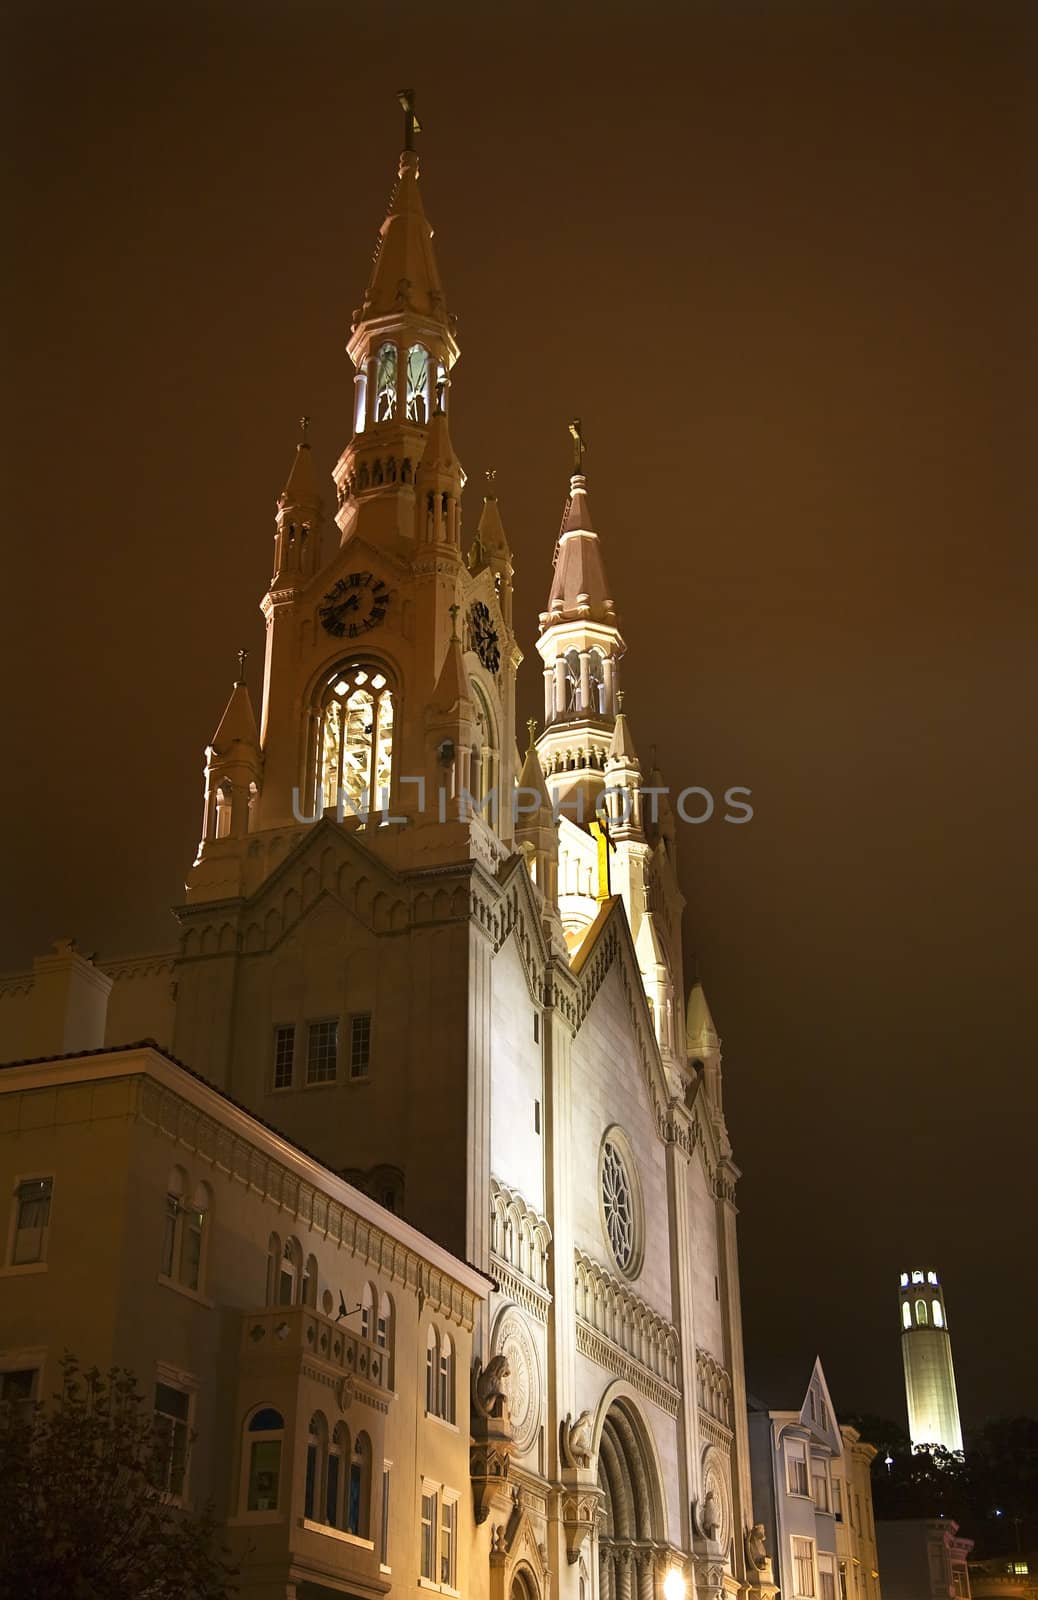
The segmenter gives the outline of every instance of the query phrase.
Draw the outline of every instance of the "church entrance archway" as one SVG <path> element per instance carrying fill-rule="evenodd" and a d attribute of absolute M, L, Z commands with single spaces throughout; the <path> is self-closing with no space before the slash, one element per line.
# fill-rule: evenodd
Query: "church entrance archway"
<path fill-rule="evenodd" d="M 629 1400 L 617 1399 L 609 1408 L 604 1419 L 598 1453 L 598 1482 L 603 1494 L 598 1540 L 598 1600 L 656 1600 L 659 1551 L 665 1539 L 661 1495 L 655 1463 L 642 1420 Z"/>

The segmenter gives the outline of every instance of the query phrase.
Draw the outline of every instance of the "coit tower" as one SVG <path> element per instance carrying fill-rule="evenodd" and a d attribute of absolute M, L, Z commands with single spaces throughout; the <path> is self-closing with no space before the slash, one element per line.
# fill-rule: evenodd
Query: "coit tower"
<path fill-rule="evenodd" d="M 939 1445 L 948 1450 L 961 1452 L 963 1447 L 949 1332 L 943 1292 L 935 1270 L 914 1269 L 900 1273 L 901 1341 L 910 1435 L 913 1447 Z"/>

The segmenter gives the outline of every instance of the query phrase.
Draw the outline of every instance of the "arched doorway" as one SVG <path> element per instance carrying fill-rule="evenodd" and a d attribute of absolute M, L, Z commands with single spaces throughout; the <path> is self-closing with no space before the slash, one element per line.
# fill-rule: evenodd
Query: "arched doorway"
<path fill-rule="evenodd" d="M 531 1574 L 527 1568 L 521 1566 L 517 1568 L 513 1575 L 509 1593 L 509 1600 L 539 1600 L 538 1590 Z"/>
<path fill-rule="evenodd" d="M 618 1398 L 609 1408 L 604 1419 L 598 1453 L 598 1478 L 603 1497 L 598 1537 L 598 1600 L 656 1600 L 658 1549 L 664 1539 L 662 1504 L 654 1461 L 641 1419 L 630 1401 Z"/>

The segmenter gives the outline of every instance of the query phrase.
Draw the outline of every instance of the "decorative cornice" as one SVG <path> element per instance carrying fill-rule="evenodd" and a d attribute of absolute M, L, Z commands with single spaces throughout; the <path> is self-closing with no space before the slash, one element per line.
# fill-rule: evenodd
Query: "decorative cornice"
<path fill-rule="evenodd" d="M 671 1417 L 677 1416 L 681 1392 L 656 1377 L 643 1365 L 626 1354 L 617 1346 L 578 1318 L 576 1325 L 576 1344 L 579 1352 L 609 1372 L 627 1382 Z"/>
<path fill-rule="evenodd" d="M 618 1375 L 626 1377 L 667 1409 L 669 1404 L 657 1396 L 673 1396 L 675 1411 L 680 1397 L 680 1375 L 679 1340 L 675 1327 L 619 1280 L 579 1249 L 575 1251 L 575 1303 L 579 1346 L 582 1328 L 585 1333 L 585 1353 Z M 636 1381 L 631 1372 L 640 1374 Z"/>

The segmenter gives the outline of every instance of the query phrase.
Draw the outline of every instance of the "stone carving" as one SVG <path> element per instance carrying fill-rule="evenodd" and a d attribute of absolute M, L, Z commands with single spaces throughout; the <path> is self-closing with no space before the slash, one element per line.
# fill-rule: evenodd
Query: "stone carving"
<path fill-rule="evenodd" d="M 758 1522 L 746 1532 L 745 1543 L 746 1557 L 748 1566 L 752 1571 L 761 1572 L 769 1561 L 767 1553 L 765 1529 L 763 1524 Z"/>
<path fill-rule="evenodd" d="M 504 1393 L 508 1417 L 516 1450 L 521 1453 L 528 1451 L 534 1443 L 541 1420 L 541 1387 L 539 1366 L 535 1344 L 524 1318 L 516 1308 L 510 1307 L 502 1312 L 496 1323 L 493 1336 L 494 1360 L 503 1358 L 505 1365 L 500 1370 L 500 1385 Z"/>
<path fill-rule="evenodd" d="M 483 1418 L 501 1418 L 505 1415 L 508 1397 L 506 1381 L 511 1373 L 507 1357 L 500 1353 L 493 1356 L 484 1368 L 478 1361 L 473 1376 L 472 1395 L 475 1408 Z"/>
<path fill-rule="evenodd" d="M 574 1422 L 568 1413 L 560 1428 L 560 1446 L 563 1464 L 569 1467 L 590 1468 L 591 1464 L 594 1427 L 594 1419 L 590 1411 L 584 1409 Z"/>

